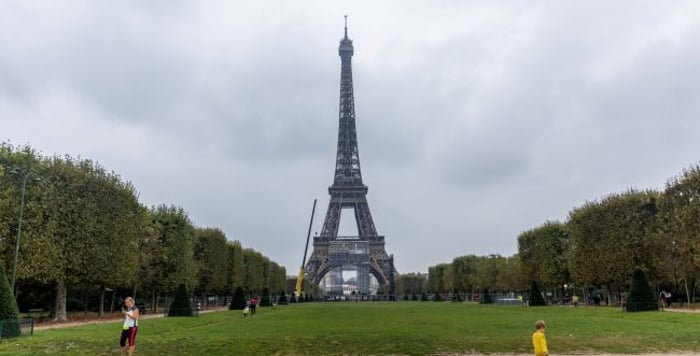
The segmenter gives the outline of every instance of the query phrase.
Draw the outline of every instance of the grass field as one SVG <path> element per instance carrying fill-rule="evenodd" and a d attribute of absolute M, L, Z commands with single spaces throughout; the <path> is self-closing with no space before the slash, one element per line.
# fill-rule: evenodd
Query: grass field
<path fill-rule="evenodd" d="M 550 351 L 555 354 L 636 353 L 680 351 L 700 352 L 700 314 L 663 312 L 626 313 L 616 308 L 574 307 L 533 307 L 484 305 L 436 302 L 345 302 L 340 303 L 308 303 L 259 309 L 254 317 L 243 318 L 240 311 L 224 311 L 202 314 L 198 317 L 144 319 L 140 321 L 136 349 L 138 355 L 365 355 L 389 354 L 398 355 L 493 353 L 531 353 L 531 337 L 536 319 L 547 320 L 547 337 Z M 34 355 L 39 354 L 92 355 L 117 355 L 121 322 L 108 323 L 35 331 L 34 335 L 0 341 L 0 354 Z"/>

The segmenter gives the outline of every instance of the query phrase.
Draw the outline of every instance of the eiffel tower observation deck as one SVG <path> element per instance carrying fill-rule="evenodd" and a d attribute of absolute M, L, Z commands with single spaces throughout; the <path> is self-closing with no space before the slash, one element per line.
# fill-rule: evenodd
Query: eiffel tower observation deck
<path fill-rule="evenodd" d="M 354 53 L 353 41 L 348 38 L 347 15 L 345 21 L 344 36 L 341 40 L 338 51 L 341 61 L 339 123 L 337 153 L 333 183 L 329 188 L 330 200 L 320 235 L 314 237 L 313 250 L 304 270 L 308 280 L 315 284 L 320 284 L 326 275 L 337 281 L 339 275 L 338 271 L 353 270 L 357 272 L 357 292 L 364 295 L 370 294 L 370 275 L 374 277 L 379 286 L 384 288 L 389 295 L 393 295 L 396 272 L 393 261 L 393 256 L 389 256 L 385 249 L 384 236 L 378 235 L 366 197 L 369 188 L 363 183 L 361 172 L 357 138 L 351 59 Z M 341 214 L 342 209 L 353 209 L 358 236 L 338 236 Z M 331 287 L 326 289 L 327 294 L 343 294 L 342 282 L 331 282 Z"/>

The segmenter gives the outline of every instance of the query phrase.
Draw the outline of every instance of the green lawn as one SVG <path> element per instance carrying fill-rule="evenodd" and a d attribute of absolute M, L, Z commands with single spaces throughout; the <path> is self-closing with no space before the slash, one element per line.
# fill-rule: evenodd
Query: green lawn
<path fill-rule="evenodd" d="M 616 308 L 574 307 L 534 307 L 482 305 L 438 302 L 344 302 L 340 303 L 308 303 L 259 309 L 257 315 L 244 319 L 239 311 L 225 311 L 202 314 L 198 317 L 141 319 L 137 339 L 137 355 L 334 355 L 403 354 L 411 355 L 477 353 L 531 353 L 531 337 L 536 319 L 547 320 L 547 340 L 552 353 L 631 353 L 681 351 L 700 352 L 700 314 L 663 312 L 625 313 Z M 24 354 L 117 355 L 121 322 L 48 330 L 36 330 L 33 336 L 0 341 L 0 354 Z"/>

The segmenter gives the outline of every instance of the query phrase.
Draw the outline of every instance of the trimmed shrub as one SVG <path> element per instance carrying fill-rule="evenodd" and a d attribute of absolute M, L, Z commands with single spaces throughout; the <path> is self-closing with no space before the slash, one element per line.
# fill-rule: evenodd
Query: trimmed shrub
<path fill-rule="evenodd" d="M 288 303 L 288 299 L 284 290 L 282 290 L 281 292 L 280 290 L 280 295 L 278 300 L 278 304 L 281 305 L 287 305 Z"/>
<path fill-rule="evenodd" d="M 229 306 L 229 310 L 243 310 L 246 306 L 246 300 L 242 287 L 237 287 L 234 292 L 234 294 L 231 302 Z"/>
<path fill-rule="evenodd" d="M 537 282 L 533 281 L 531 287 L 529 295 L 529 306 L 544 306 L 547 304 L 546 303 L 541 293 L 537 284 Z"/>
<path fill-rule="evenodd" d="M 434 299 L 432 299 L 436 302 L 442 301 L 442 297 L 440 293 L 436 292 L 434 294 Z"/>
<path fill-rule="evenodd" d="M 462 299 L 458 291 L 456 289 L 453 294 L 452 302 L 461 302 L 462 300 Z"/>
<path fill-rule="evenodd" d="M 419 299 L 416 293 L 413 293 L 411 299 L 413 301 L 418 301 Z"/>
<path fill-rule="evenodd" d="M 488 289 L 484 289 L 480 294 L 479 300 L 479 304 L 493 304 L 494 301 L 492 300 L 491 295 Z"/>
<path fill-rule="evenodd" d="M 188 293 L 185 284 L 180 284 L 175 295 L 173 300 L 170 305 L 168 312 L 168 317 L 177 316 L 193 316 L 193 312 Z"/>
<path fill-rule="evenodd" d="M 2 323 L 2 330 L 0 330 L 0 334 L 2 338 L 19 336 L 21 332 L 18 307 L 12 293 L 11 288 L 6 276 L 3 263 L 0 263 L 0 323 Z"/>
<path fill-rule="evenodd" d="M 644 273 L 641 269 L 636 268 L 632 275 L 631 286 L 625 305 L 625 310 L 628 312 L 651 311 L 656 311 L 659 307 L 656 299 L 655 294 L 652 290 Z"/>
<path fill-rule="evenodd" d="M 272 304 L 270 292 L 268 288 L 264 288 L 263 291 L 263 295 L 259 305 L 262 307 L 265 306 L 272 306 Z"/>

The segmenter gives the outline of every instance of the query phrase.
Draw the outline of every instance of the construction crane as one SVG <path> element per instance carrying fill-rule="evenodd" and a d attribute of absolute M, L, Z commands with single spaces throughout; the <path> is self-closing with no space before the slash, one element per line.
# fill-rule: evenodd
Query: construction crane
<path fill-rule="evenodd" d="M 304 270 L 307 253 L 312 226 L 315 210 L 317 199 L 314 199 L 313 205 L 310 222 L 307 234 L 306 246 L 305 246 L 303 258 L 298 277 L 295 292 L 296 296 L 301 297 L 302 285 L 304 277 Z"/>

